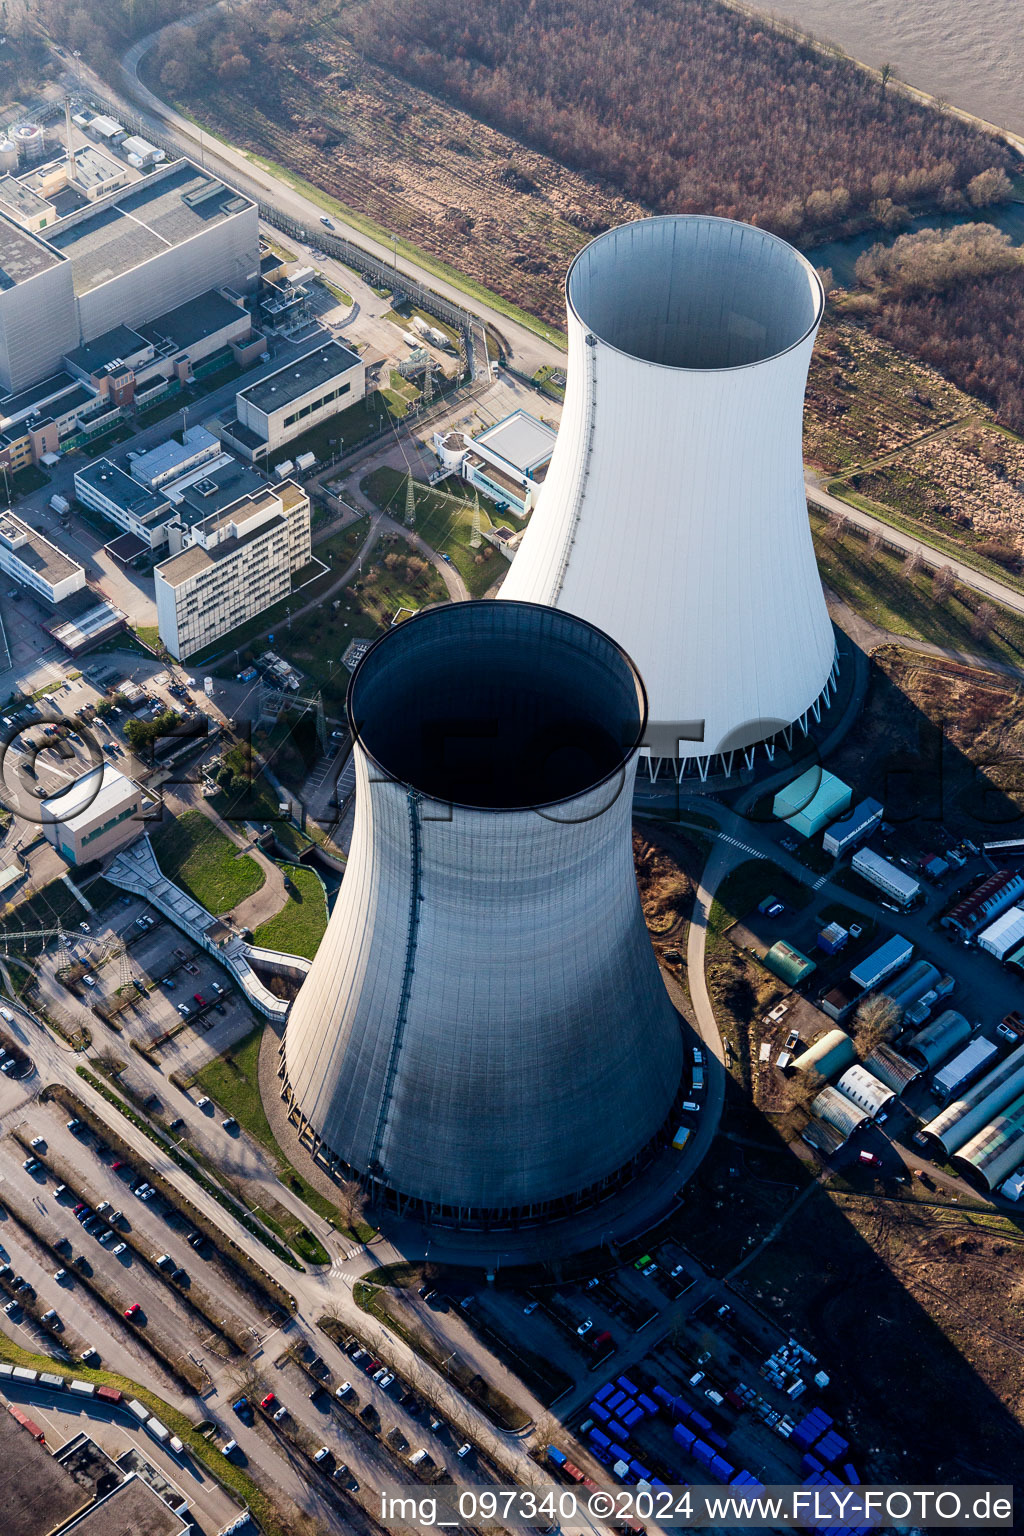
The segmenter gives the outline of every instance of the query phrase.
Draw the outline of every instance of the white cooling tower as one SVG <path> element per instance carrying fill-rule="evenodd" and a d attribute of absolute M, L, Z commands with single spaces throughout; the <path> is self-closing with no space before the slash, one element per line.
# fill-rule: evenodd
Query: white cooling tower
<path fill-rule="evenodd" d="M 566 279 L 569 356 L 565 405 L 553 458 L 533 516 L 500 596 L 548 604 L 588 619 L 621 642 L 644 677 L 651 708 L 647 742 L 654 772 L 668 758 L 681 771 L 695 760 L 703 774 L 717 753 L 727 771 L 740 748 L 750 762 L 757 744 L 771 740 L 826 704 L 835 680 L 835 644 L 814 557 L 803 482 L 802 412 L 807 370 L 823 306 L 822 286 L 808 261 L 779 238 L 751 226 L 711 217 L 658 217 L 629 224 L 600 235 L 577 256 Z"/>
<path fill-rule="evenodd" d="M 352 680 L 348 703 L 357 771 L 356 822 L 345 877 L 324 939 L 291 1011 L 281 1056 L 291 1110 L 323 1156 L 365 1179 L 376 1199 L 434 1221 L 467 1227 L 520 1224 L 591 1203 L 636 1171 L 675 1128 L 669 1116 L 681 1081 L 682 1043 L 679 1022 L 659 973 L 641 910 L 632 859 L 630 801 L 646 706 L 641 680 L 620 647 L 592 626 L 548 607 L 493 601 L 434 608 L 392 630 L 367 652 Z"/>

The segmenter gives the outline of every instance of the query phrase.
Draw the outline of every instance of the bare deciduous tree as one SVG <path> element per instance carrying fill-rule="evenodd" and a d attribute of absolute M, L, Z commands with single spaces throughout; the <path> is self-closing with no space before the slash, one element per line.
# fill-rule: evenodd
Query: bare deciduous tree
<path fill-rule="evenodd" d="M 876 993 L 858 1006 L 852 1032 L 852 1036 L 859 1055 L 863 1058 L 877 1045 L 887 1038 L 902 1018 L 902 1011 L 895 1001 L 883 993 Z"/>
<path fill-rule="evenodd" d="M 956 583 L 954 571 L 949 565 L 942 565 L 933 573 L 932 586 L 933 595 L 940 601 L 946 599 L 954 590 Z"/>

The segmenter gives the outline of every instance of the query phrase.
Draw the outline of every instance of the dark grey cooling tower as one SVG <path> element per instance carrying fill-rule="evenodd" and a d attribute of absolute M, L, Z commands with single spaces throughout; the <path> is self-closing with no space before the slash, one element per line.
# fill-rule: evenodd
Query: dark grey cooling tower
<path fill-rule="evenodd" d="M 505 601 L 465 603 L 431 610 L 391 631 L 366 654 L 349 689 L 349 716 L 356 738 L 356 822 L 346 874 L 325 938 L 293 1007 L 283 1047 L 290 1101 L 325 1150 L 399 1204 L 471 1224 L 574 1208 L 629 1171 L 660 1136 L 681 1080 L 680 1026 L 662 983 L 641 912 L 632 860 L 630 816 L 637 747 L 647 718 L 642 682 L 620 647 L 589 623 L 547 607 Z"/>

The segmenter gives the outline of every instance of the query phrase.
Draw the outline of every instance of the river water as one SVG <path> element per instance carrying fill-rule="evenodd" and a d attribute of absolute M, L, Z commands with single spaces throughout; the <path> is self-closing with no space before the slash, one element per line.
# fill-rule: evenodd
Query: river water
<path fill-rule="evenodd" d="M 890 62 L 902 79 L 984 119 L 1024 135 L 1024 7 L 1021 0 L 779 0 L 770 10 L 816 36 L 838 43 L 847 52 L 874 67 Z"/>

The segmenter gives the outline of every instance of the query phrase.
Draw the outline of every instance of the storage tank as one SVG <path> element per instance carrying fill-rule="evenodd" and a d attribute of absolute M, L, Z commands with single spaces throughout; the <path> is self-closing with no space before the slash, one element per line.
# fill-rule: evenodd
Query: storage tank
<path fill-rule="evenodd" d="M 18 168 L 18 151 L 16 146 L 9 137 L 0 139 L 0 172 L 5 173 L 12 172 Z"/>
<path fill-rule="evenodd" d="M 284 1039 L 282 1071 L 291 1112 L 324 1157 L 361 1176 L 374 1198 L 423 1219 L 471 1228 L 569 1213 L 625 1179 L 673 1133 L 682 1062 L 680 1026 L 662 981 L 643 918 L 632 861 L 630 798 L 647 708 L 642 683 L 629 658 L 608 636 L 571 615 L 533 604 L 486 601 L 433 608 L 391 630 L 368 650 L 351 678 L 347 705 L 357 777 L 355 825 L 346 873 L 326 934 L 293 1006 Z"/>
<path fill-rule="evenodd" d="M 730 220 L 700 215 L 653 217 L 611 229 L 587 245 L 571 264 L 566 283 L 569 350 L 565 401 L 556 446 L 538 503 L 500 596 L 546 603 L 589 620 L 617 637 L 636 661 L 650 694 L 649 747 L 653 774 L 731 770 L 739 752 L 752 765 L 756 747 L 809 722 L 831 700 L 837 656 L 809 532 L 802 462 L 802 410 L 807 371 L 825 298 L 814 268 L 801 254 L 769 232 Z"/>
<path fill-rule="evenodd" d="M 37 124 L 25 122 L 15 126 L 11 136 L 17 155 L 19 164 L 24 167 L 40 163 L 45 155 L 45 134 L 43 128 Z"/>

